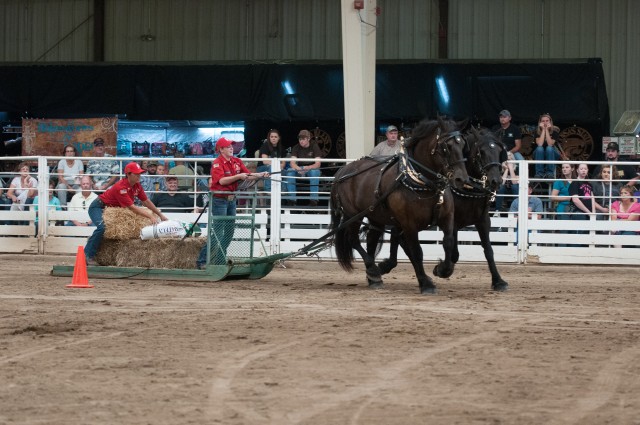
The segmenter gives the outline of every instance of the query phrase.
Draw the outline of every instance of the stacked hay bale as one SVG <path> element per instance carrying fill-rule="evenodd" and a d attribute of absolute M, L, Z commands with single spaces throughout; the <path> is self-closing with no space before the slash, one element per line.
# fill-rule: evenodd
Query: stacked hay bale
<path fill-rule="evenodd" d="M 206 242 L 206 238 L 192 237 L 181 239 L 176 238 L 141 240 L 140 233 L 143 228 L 152 224 L 148 219 L 137 214 L 126 208 L 105 208 L 103 217 L 105 224 L 105 234 L 95 260 L 101 265 L 106 266 L 154 268 L 173 269 L 194 269 L 199 252 Z"/>

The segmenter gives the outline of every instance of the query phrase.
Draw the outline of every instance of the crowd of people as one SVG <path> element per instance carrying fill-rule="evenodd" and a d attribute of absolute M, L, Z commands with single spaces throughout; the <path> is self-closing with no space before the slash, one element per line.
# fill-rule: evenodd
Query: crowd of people
<path fill-rule="evenodd" d="M 609 163 L 596 167 L 591 174 L 587 164 L 578 164 L 562 163 L 559 168 L 556 164 L 562 158 L 566 158 L 562 151 L 559 128 L 553 124 L 551 114 L 545 113 L 540 115 L 534 136 L 535 144 L 531 158 L 537 161 L 552 161 L 556 163 L 535 163 L 533 180 L 539 182 L 533 184 L 531 197 L 536 198 L 535 193 L 542 193 L 543 200 L 542 205 L 547 203 L 550 217 L 561 220 L 585 220 L 594 215 L 600 220 L 617 220 L 617 213 L 613 207 L 614 202 L 621 203 L 623 198 L 621 190 L 624 185 L 627 189 L 626 193 L 631 193 L 631 200 L 636 204 L 640 194 L 636 188 L 640 177 L 640 170 L 631 165 L 618 164 L 620 157 L 619 145 L 615 142 L 610 142 L 606 147 L 604 160 Z M 494 129 L 496 135 L 503 143 L 508 151 L 508 159 L 524 160 L 520 152 L 522 144 L 522 133 L 518 127 L 511 123 L 512 117 L 510 111 L 502 110 L 499 114 L 500 125 Z M 519 188 L 518 176 L 512 163 L 504 163 L 503 183 L 498 191 L 494 208 L 496 217 L 504 210 L 505 201 L 517 200 Z M 639 216 L 633 213 L 624 216 L 628 220 L 638 220 Z"/>
<path fill-rule="evenodd" d="M 89 212 L 89 219 L 78 220 L 76 216 L 64 224 L 68 226 L 96 226 L 96 236 L 88 245 L 87 258 L 92 259 L 103 231 L 100 214 L 95 211 L 95 207 L 114 205 L 129 208 L 142 215 L 148 214 L 138 207 L 145 206 L 157 213 L 191 212 L 200 213 L 209 203 L 217 215 L 235 216 L 237 200 L 234 194 L 243 180 L 264 180 L 264 192 L 270 192 L 272 181 L 270 177 L 272 160 L 278 158 L 282 177 L 272 179 L 282 185 L 282 204 L 286 207 L 301 205 L 316 207 L 319 203 L 319 185 L 322 152 L 308 130 L 299 131 L 296 144 L 288 152 L 284 149 L 279 130 L 270 129 L 258 152 L 260 160 L 256 173 L 252 173 L 240 159 L 234 156 L 232 142 L 222 137 L 216 143 L 217 158 L 211 163 L 211 178 L 204 177 L 201 169 L 195 169 L 177 153 L 171 163 L 161 163 L 155 160 L 125 163 L 124 178 L 119 180 L 121 163 L 106 152 L 103 138 L 94 139 L 92 157 L 99 158 L 83 162 L 72 145 L 64 146 L 62 158 L 52 170 L 47 204 L 49 209 Z M 604 160 L 609 161 L 591 172 L 587 164 L 556 164 L 562 156 L 558 128 L 554 125 L 550 113 L 539 116 L 532 159 L 551 161 L 556 163 L 536 163 L 533 181 L 529 186 L 529 214 L 538 218 L 546 216 L 561 220 L 585 220 L 595 215 L 600 219 L 636 221 L 640 219 L 639 193 L 637 187 L 640 174 L 633 166 L 619 164 L 619 145 L 614 142 L 608 144 Z M 27 162 L 18 164 L 17 173 L 7 186 L 0 178 L 0 208 L 15 210 L 38 207 L 38 183 Z M 504 211 L 518 212 L 519 177 L 515 161 L 504 161 L 503 166 L 503 182 L 498 191 L 494 206 L 495 216 Z M 506 109 L 499 112 L 499 124 L 493 131 L 506 148 L 508 160 L 522 160 L 522 132 L 512 121 L 512 114 Z M 394 155 L 399 149 L 398 127 L 390 124 L 385 131 L 386 139 L 375 146 L 369 156 L 380 157 Z M 306 187 L 303 204 L 299 194 L 300 184 Z M 222 239 L 228 243 L 229 234 Z M 116 186 L 121 193 L 114 193 Z M 209 190 L 214 195 L 209 199 Z"/>

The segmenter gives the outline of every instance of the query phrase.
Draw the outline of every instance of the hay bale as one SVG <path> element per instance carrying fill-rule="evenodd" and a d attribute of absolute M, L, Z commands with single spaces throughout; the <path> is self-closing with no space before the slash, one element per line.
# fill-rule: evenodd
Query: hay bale
<path fill-rule="evenodd" d="M 112 207 L 108 207 L 104 209 L 103 219 L 105 224 L 105 230 L 104 239 L 119 240 L 124 240 L 139 239 L 140 235 L 141 229 L 153 223 L 147 218 L 137 214 L 127 208 Z M 147 207 L 143 209 L 148 211 Z"/>
<path fill-rule="evenodd" d="M 129 267 L 137 267 L 167 269 L 195 269 L 198 256 L 207 239 L 205 238 L 168 239 L 134 240 L 103 240 L 95 260 L 101 265 L 106 266 Z"/>

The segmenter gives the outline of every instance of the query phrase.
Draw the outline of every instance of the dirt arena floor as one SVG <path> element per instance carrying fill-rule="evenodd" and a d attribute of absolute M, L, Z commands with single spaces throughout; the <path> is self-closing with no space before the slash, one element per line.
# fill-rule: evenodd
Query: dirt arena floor
<path fill-rule="evenodd" d="M 293 261 L 257 281 L 224 281 L 211 284 L 158 281 L 92 279 L 93 289 L 67 289 L 70 279 L 49 276 L 53 264 L 73 264 L 73 257 L 13 255 L 0 255 L 0 424 L 537 424 L 640 424 L 640 281 L 638 268 L 573 266 L 501 265 L 501 272 L 511 286 L 507 293 L 492 293 L 485 265 L 460 264 L 450 280 L 437 279 L 438 295 L 420 296 L 412 271 L 406 264 L 387 277 L 384 290 L 368 290 L 360 264 L 354 274 L 346 274 L 331 262 Z"/>

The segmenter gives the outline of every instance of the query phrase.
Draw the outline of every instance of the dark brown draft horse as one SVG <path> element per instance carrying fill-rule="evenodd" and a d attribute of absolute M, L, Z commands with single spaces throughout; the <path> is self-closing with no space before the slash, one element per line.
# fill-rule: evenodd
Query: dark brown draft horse
<path fill-rule="evenodd" d="M 448 254 L 454 251 L 453 224 L 454 214 L 452 193 L 445 188 L 450 184 L 462 188 L 468 178 L 464 163 L 463 150 L 466 144 L 455 122 L 440 119 L 436 121 L 423 121 L 413 130 L 412 135 L 395 156 L 379 159 L 366 157 L 342 167 L 336 174 L 331 193 L 331 226 L 334 233 L 334 244 L 339 263 L 344 270 L 353 271 L 354 249 L 361 255 L 364 261 L 369 287 L 378 288 L 383 284 L 380 271 L 375 263 L 375 252 L 386 225 L 391 225 L 402 231 L 405 250 L 412 263 L 418 280 L 421 293 L 435 293 L 435 284 L 426 274 L 422 263 L 423 254 L 418 238 L 418 232 L 438 222 L 445 234 L 444 242 Z M 364 218 L 368 218 L 367 251 L 362 246 L 359 239 L 359 231 Z M 450 275 L 453 271 L 453 264 L 449 255 L 439 265 L 441 275 Z"/>
<path fill-rule="evenodd" d="M 505 146 L 499 141 L 493 133 L 485 129 L 479 130 L 473 129 L 465 136 L 469 147 L 469 157 L 466 163 L 471 188 L 466 188 L 451 187 L 455 208 L 455 214 L 452 252 L 444 255 L 450 255 L 453 263 L 457 263 L 459 259 L 458 240 L 458 232 L 461 228 L 472 225 L 476 227 L 492 277 L 492 290 L 503 291 L 508 288 L 508 283 L 502 279 L 495 264 L 494 255 L 490 239 L 490 220 L 489 207 L 501 182 L 501 163 L 507 159 Z M 402 236 L 392 228 L 390 247 L 390 258 L 384 260 L 379 265 L 382 274 L 386 274 L 397 265 L 397 249 L 399 244 L 406 250 Z M 440 270 L 437 266 L 434 270 L 435 276 L 443 277 Z"/>

